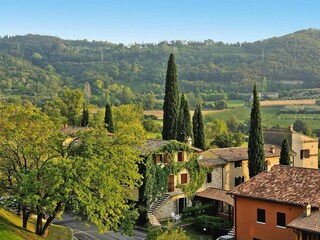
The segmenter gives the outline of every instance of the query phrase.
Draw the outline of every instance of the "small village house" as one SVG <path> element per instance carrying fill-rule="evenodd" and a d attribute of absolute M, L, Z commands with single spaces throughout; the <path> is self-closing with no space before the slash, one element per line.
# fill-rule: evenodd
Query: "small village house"
<path fill-rule="evenodd" d="M 320 198 L 320 171 L 317 169 L 303 168 L 290 166 L 278 165 L 271 167 L 266 167 L 266 171 L 257 175 L 246 182 L 234 188 L 230 193 L 234 200 L 234 228 L 236 240 L 246 240 L 250 239 L 255 240 L 289 240 L 293 239 L 298 240 L 312 240 L 320 238 L 320 220 L 319 216 Z"/>

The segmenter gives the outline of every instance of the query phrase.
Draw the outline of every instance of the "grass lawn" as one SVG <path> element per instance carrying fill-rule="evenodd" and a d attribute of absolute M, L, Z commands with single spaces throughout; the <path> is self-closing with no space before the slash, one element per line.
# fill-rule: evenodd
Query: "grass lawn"
<path fill-rule="evenodd" d="M 245 103 L 245 101 L 243 100 L 227 100 L 227 107 L 230 108 L 236 108 L 243 107 Z"/>
<path fill-rule="evenodd" d="M 2 208 L 0 208 L 0 240 L 18 240 L 22 239 L 35 240 L 40 240 L 43 239 L 35 234 L 34 233 L 35 226 L 35 222 L 32 218 L 28 223 L 28 229 L 26 230 L 22 228 L 22 218 L 13 213 Z M 49 234 L 46 240 L 67 240 L 72 238 L 72 234 L 69 228 L 64 227 L 55 225 L 52 225 L 49 230 Z"/>

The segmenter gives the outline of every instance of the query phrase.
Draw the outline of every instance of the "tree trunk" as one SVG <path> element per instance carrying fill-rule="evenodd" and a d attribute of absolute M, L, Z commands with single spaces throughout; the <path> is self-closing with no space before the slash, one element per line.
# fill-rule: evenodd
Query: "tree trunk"
<path fill-rule="evenodd" d="M 36 228 L 36 232 L 34 232 L 38 235 L 42 234 L 41 233 L 42 227 L 42 220 L 43 214 L 42 212 L 38 212 L 37 210 L 37 215 Z"/>
<path fill-rule="evenodd" d="M 23 228 L 27 229 L 27 225 L 30 212 L 27 210 L 27 207 L 23 207 L 22 210 L 23 224 Z"/>
<path fill-rule="evenodd" d="M 57 205 L 56 207 L 53 215 L 50 215 L 50 216 L 47 220 L 44 226 L 39 235 L 44 239 L 46 238 L 48 234 L 49 228 L 51 225 L 53 221 L 59 212 L 62 210 L 63 202 L 60 201 Z"/>
<path fill-rule="evenodd" d="M 17 214 L 19 216 L 21 216 L 21 212 L 22 208 L 21 210 L 21 205 L 22 204 L 18 203 Z"/>

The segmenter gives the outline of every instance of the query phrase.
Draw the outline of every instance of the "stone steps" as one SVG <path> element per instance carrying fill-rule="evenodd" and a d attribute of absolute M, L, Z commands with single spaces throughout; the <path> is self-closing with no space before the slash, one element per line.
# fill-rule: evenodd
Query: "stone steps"
<path fill-rule="evenodd" d="M 148 217 L 149 223 L 152 225 L 150 226 L 156 227 L 161 226 L 160 222 L 158 220 L 152 213 L 148 213 Z"/>

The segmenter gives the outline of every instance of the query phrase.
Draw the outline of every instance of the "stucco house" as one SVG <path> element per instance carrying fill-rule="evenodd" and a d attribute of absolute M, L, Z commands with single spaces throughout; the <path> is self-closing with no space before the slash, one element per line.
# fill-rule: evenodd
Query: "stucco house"
<path fill-rule="evenodd" d="M 270 144 L 281 145 L 283 138 L 285 137 L 288 139 L 291 150 L 296 153 L 292 161 L 292 166 L 311 168 L 318 168 L 318 139 L 310 137 L 298 132 L 294 131 L 293 125 L 289 125 L 288 130 L 268 129 L 264 129 L 264 138 L 265 144 Z"/>
<path fill-rule="evenodd" d="M 307 240 L 319 239 L 320 235 L 320 220 L 319 216 L 320 198 L 320 170 L 314 169 L 297 167 L 280 165 L 276 165 L 257 175 L 246 182 L 234 188 L 230 193 L 234 200 L 234 222 L 235 240 L 259 239 L 263 240 L 267 239 L 280 240 L 286 239 Z"/>
<path fill-rule="evenodd" d="M 220 215 L 227 214 L 231 221 L 232 215 L 233 200 L 226 193 L 247 180 L 249 180 L 248 159 L 248 147 L 232 147 L 230 148 L 210 149 L 201 153 L 202 158 L 198 161 L 202 165 L 207 167 L 212 170 L 208 172 L 204 183 L 201 188 L 197 191 L 196 196 L 200 198 L 200 200 L 206 202 L 206 199 L 210 199 L 218 204 L 218 211 Z M 279 164 L 279 162 L 281 147 L 277 145 L 265 144 L 264 146 L 266 162 L 267 160 L 270 167 Z M 295 153 L 291 150 L 291 158 L 293 159 Z"/>
<path fill-rule="evenodd" d="M 190 172 L 188 171 L 191 161 L 198 161 L 199 153 L 203 150 L 191 146 L 190 143 L 181 143 L 174 140 L 163 140 L 149 139 L 141 150 L 141 155 L 144 159 L 144 163 L 141 167 L 141 173 L 144 177 L 143 184 L 139 189 L 139 204 L 146 206 L 148 209 L 148 218 L 151 225 L 155 226 L 159 225 L 159 221 L 165 219 L 172 217 L 172 213 L 177 214 L 181 213 L 184 207 L 192 205 L 191 204 L 183 190 L 183 187 L 190 183 Z"/>

